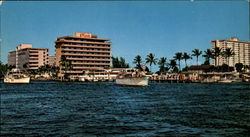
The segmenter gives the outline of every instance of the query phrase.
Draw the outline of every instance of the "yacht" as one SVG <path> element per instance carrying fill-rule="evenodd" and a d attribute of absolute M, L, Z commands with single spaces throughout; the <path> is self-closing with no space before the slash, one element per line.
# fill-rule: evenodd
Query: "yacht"
<path fill-rule="evenodd" d="M 28 76 L 18 69 L 12 69 L 11 71 L 7 72 L 7 73 L 4 78 L 4 83 L 30 83 L 30 77 Z"/>

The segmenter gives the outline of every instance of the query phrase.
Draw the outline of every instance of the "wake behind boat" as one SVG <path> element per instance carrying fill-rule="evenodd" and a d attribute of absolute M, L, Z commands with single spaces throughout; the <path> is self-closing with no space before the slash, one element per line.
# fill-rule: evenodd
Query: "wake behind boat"
<path fill-rule="evenodd" d="M 116 84 L 118 85 L 129 86 L 147 86 L 148 84 L 148 77 L 146 77 L 144 72 L 142 72 L 137 69 L 126 69 L 120 74 L 119 74 L 116 80 Z"/>
<path fill-rule="evenodd" d="M 30 83 L 30 77 L 28 76 L 18 69 L 13 69 L 7 73 L 4 78 L 4 83 L 17 83 L 15 84 L 20 83 L 24 83 L 22 84 L 26 83 Z"/>

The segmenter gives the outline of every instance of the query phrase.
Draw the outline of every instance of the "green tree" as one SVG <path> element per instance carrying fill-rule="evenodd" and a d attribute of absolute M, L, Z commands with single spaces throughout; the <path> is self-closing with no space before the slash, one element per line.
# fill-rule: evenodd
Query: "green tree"
<path fill-rule="evenodd" d="M 152 71 L 152 67 L 151 69 L 152 64 L 156 65 L 157 61 L 157 59 L 156 59 L 154 54 L 150 53 L 151 54 L 147 55 L 146 59 L 145 59 L 147 64 L 148 62 L 150 66 L 150 71 Z"/>
<path fill-rule="evenodd" d="M 6 74 L 8 71 L 8 70 L 12 69 L 12 66 L 7 65 L 9 64 L 3 64 L 0 60 L 0 78 L 3 78 Z"/>
<path fill-rule="evenodd" d="M 129 64 L 127 62 L 126 64 L 125 58 L 121 57 L 120 58 L 119 63 L 121 68 L 129 68 Z"/>
<path fill-rule="evenodd" d="M 166 71 L 166 67 L 165 66 L 167 63 L 167 59 L 165 57 L 161 57 L 163 58 L 160 58 L 159 62 L 158 62 L 160 70 L 158 71 L 161 73 L 167 72 Z"/>
<path fill-rule="evenodd" d="M 212 51 L 214 62 L 215 60 L 215 66 L 219 66 L 220 65 L 216 63 L 218 63 L 218 59 L 222 54 L 221 48 L 217 47 L 215 47 Z"/>
<path fill-rule="evenodd" d="M 198 58 L 202 53 L 203 52 L 198 49 L 195 49 L 191 51 L 193 52 L 192 56 L 196 56 L 196 57 L 197 67 L 198 65 Z"/>
<path fill-rule="evenodd" d="M 67 60 L 65 56 L 63 56 L 61 57 L 60 66 L 60 73 L 62 73 L 62 69 L 63 69 L 65 70 L 63 71 L 67 71 L 72 68 L 72 64 L 70 60 Z M 68 76 L 65 76 L 65 72 L 64 73 L 65 78 L 66 77 Z"/>
<path fill-rule="evenodd" d="M 184 59 L 186 67 L 187 69 L 187 60 L 192 58 L 190 55 L 185 52 L 184 51 L 182 58 Z"/>
<path fill-rule="evenodd" d="M 29 67 L 29 64 L 28 66 L 29 63 L 25 63 L 24 65 L 23 63 L 23 67 L 26 71 Z"/>
<path fill-rule="evenodd" d="M 172 70 L 172 72 L 178 72 L 179 71 L 177 67 L 176 68 L 177 64 L 175 59 L 173 59 L 171 60 L 170 61 L 169 65 Z"/>
<path fill-rule="evenodd" d="M 229 66 L 229 61 L 230 57 L 234 56 L 234 53 L 231 48 L 226 48 L 224 52 L 223 53 L 224 58 L 225 57 L 227 61 L 227 65 Z"/>
<path fill-rule="evenodd" d="M 180 62 L 183 58 L 182 59 L 183 54 L 180 52 L 175 53 L 175 56 L 173 57 L 174 59 L 178 60 L 179 64 L 178 63 L 179 67 L 179 70 L 181 70 L 181 67 Z"/>
<path fill-rule="evenodd" d="M 235 67 L 237 71 L 238 72 L 242 72 L 242 68 L 245 66 L 241 63 L 237 63 L 236 62 Z"/>
<path fill-rule="evenodd" d="M 133 63 L 136 64 L 137 67 L 141 68 L 141 63 L 143 62 L 141 56 L 139 55 L 137 55 L 134 59 Z"/>
<path fill-rule="evenodd" d="M 117 57 L 112 57 L 112 62 L 113 68 L 129 68 L 129 64 L 127 63 L 126 62 L 124 58 L 122 57 L 120 57 L 120 59 Z"/>
<path fill-rule="evenodd" d="M 211 49 L 206 49 L 208 50 L 204 51 L 204 53 L 203 57 L 205 58 L 205 62 L 208 62 L 203 64 L 207 65 L 210 65 L 210 59 L 214 58 L 213 57 L 213 54 Z"/>

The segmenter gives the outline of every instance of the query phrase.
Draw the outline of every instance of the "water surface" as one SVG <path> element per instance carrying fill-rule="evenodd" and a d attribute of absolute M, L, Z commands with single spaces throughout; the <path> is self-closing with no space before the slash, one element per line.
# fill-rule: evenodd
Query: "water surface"
<path fill-rule="evenodd" d="M 30 84 L 1 84 L 1 107 L 1 135 L 10 136 L 205 136 L 250 136 L 250 83 L 219 84 L 197 84 L 191 83 L 187 84 L 179 83 L 152 83 L 147 87 L 129 87 L 117 86 L 113 83 L 106 82 L 102 83 L 56 82 L 33 82 Z"/>

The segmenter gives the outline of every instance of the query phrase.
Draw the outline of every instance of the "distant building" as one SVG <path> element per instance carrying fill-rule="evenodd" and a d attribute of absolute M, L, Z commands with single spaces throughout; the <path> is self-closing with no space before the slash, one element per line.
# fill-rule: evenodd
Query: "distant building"
<path fill-rule="evenodd" d="M 33 48 L 31 44 L 19 44 L 21 45 L 17 46 L 15 51 L 13 51 L 9 52 L 8 57 L 8 64 L 16 67 L 20 69 L 36 70 L 37 69 L 41 66 L 48 64 L 48 49 L 46 48 Z"/>
<path fill-rule="evenodd" d="M 16 56 L 16 51 L 12 51 L 8 53 L 8 65 L 15 66 L 16 66 L 16 59 L 17 61 Z"/>
<path fill-rule="evenodd" d="M 61 67 L 62 73 L 66 73 L 72 76 L 81 75 L 84 73 L 91 73 L 95 72 L 97 73 L 104 72 L 106 68 L 110 68 L 112 62 L 111 59 L 111 43 L 109 39 L 105 39 L 97 38 L 97 36 L 90 33 L 76 33 L 72 36 L 68 36 L 62 37 L 57 38 L 56 42 L 55 43 L 56 52 L 55 56 L 56 60 L 56 66 L 60 67 L 60 63 L 62 58 L 64 58 L 72 64 L 70 68 L 66 70 L 65 68 Z"/>
<path fill-rule="evenodd" d="M 187 68 L 188 72 L 193 73 L 200 73 L 209 72 L 215 67 L 211 65 L 201 65 L 199 66 L 191 66 Z"/>
<path fill-rule="evenodd" d="M 211 46 L 214 50 L 215 47 L 218 47 L 222 49 L 222 51 L 225 51 L 226 48 L 231 48 L 235 55 L 229 58 L 229 64 L 227 62 L 226 58 L 220 56 L 217 61 L 217 65 L 227 64 L 230 66 L 235 67 L 235 64 L 238 63 L 242 63 L 244 65 L 250 65 L 250 42 L 240 41 L 235 37 L 233 37 L 229 40 L 212 40 L 211 42 Z M 215 60 L 213 60 L 213 65 L 215 65 Z"/>
<path fill-rule="evenodd" d="M 49 56 L 48 59 L 48 65 L 53 66 L 55 66 L 55 56 Z"/>

